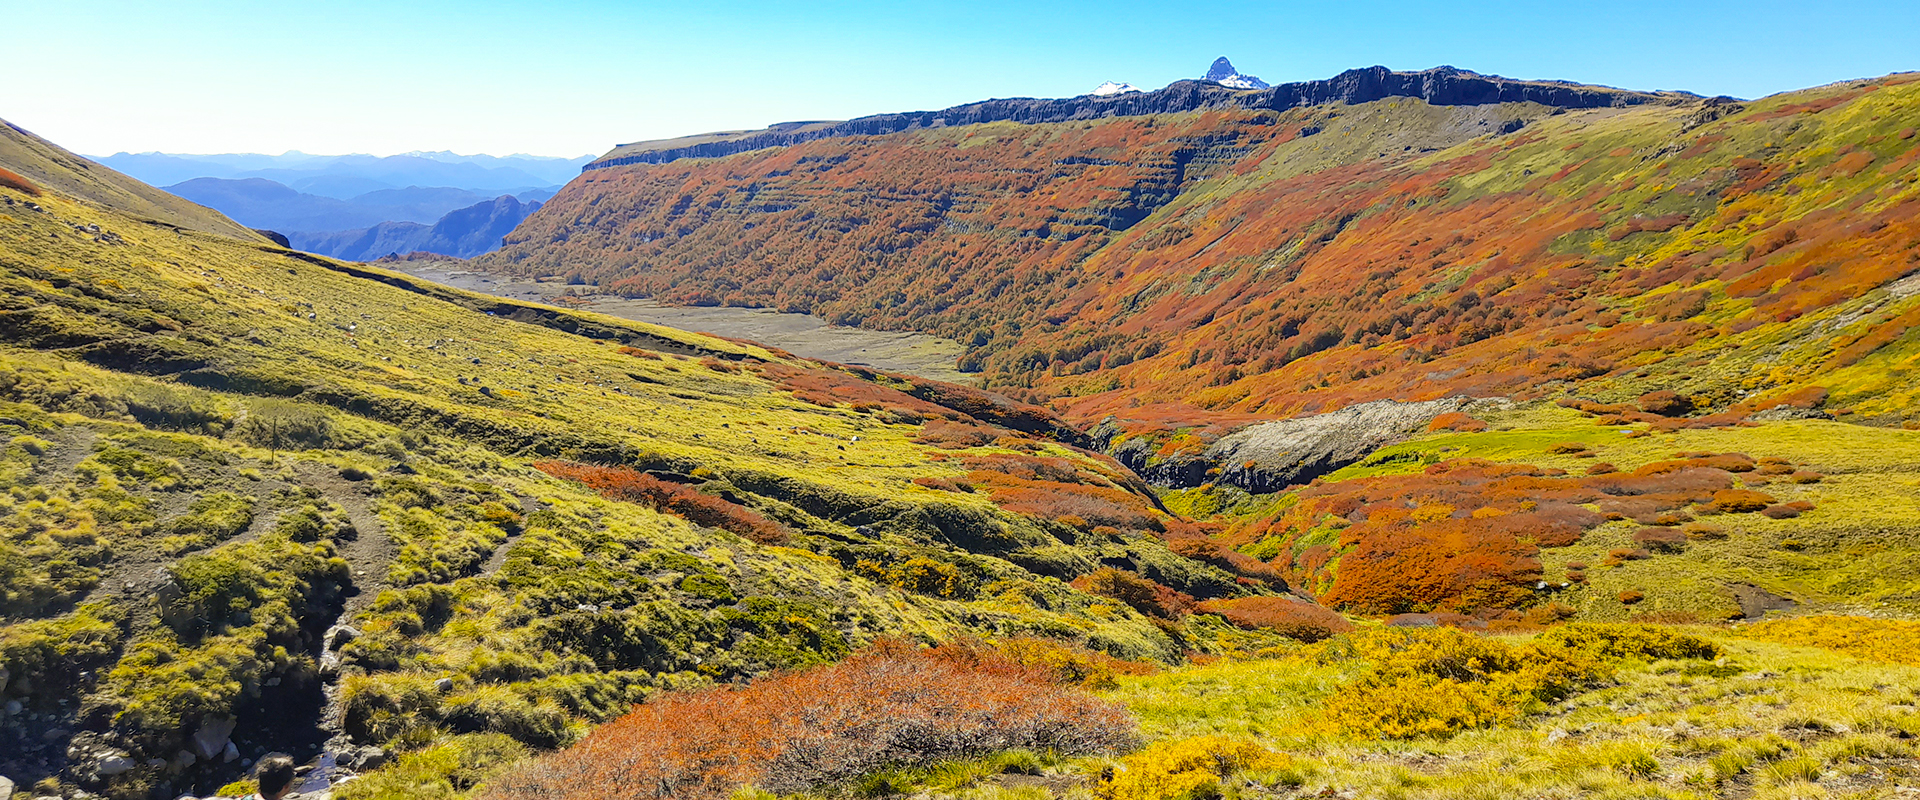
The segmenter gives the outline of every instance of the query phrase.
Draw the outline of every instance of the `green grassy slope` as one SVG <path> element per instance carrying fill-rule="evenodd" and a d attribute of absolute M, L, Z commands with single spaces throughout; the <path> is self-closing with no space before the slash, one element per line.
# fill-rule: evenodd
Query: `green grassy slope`
<path fill-rule="evenodd" d="M 249 241 L 265 241 L 261 237 L 216 211 L 179 198 L 85 159 L 4 120 L 0 120 L 0 164 L 45 188 L 133 215 L 184 228 L 223 235 Z"/>

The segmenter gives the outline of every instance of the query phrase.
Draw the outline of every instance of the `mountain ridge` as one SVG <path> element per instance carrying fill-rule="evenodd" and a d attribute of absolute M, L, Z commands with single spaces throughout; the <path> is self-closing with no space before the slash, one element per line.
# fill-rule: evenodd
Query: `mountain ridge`
<path fill-rule="evenodd" d="M 1345 71 L 1329 79 L 1283 84 L 1263 89 L 1241 90 L 1202 80 L 1182 80 L 1157 91 L 1056 99 L 1011 98 L 980 101 L 941 110 L 880 114 L 839 122 L 784 123 L 759 131 L 728 132 L 723 139 L 676 145 L 680 138 L 621 145 L 583 167 L 583 172 L 630 164 L 663 163 L 683 158 L 709 158 L 839 136 L 873 135 L 1000 121 L 1040 123 L 1194 111 L 1212 108 L 1280 110 L 1335 102 L 1355 104 L 1393 97 L 1413 97 L 1437 105 L 1477 105 L 1513 102 L 1533 102 L 1558 108 L 1590 108 L 1653 103 L 1681 103 L 1699 96 L 1678 92 L 1643 92 L 1555 81 L 1514 80 L 1444 66 L 1417 72 L 1396 72 L 1382 66 Z M 690 138 L 701 141 L 717 134 L 704 134 Z"/>

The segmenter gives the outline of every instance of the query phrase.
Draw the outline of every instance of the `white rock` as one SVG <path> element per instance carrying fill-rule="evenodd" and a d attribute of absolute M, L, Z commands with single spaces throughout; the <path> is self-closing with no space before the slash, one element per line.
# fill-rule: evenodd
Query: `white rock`
<path fill-rule="evenodd" d="M 192 738 L 192 745 L 199 758 L 211 759 L 232 747 L 229 738 L 237 723 L 232 717 L 214 716 L 204 719 Z"/>
<path fill-rule="evenodd" d="M 236 746 L 230 741 L 226 741 L 224 750 L 221 755 L 224 762 L 231 762 L 239 758 L 239 753 Z"/>
<path fill-rule="evenodd" d="M 103 776 L 111 776 L 124 773 L 134 768 L 138 764 L 131 758 L 124 755 L 113 755 L 100 761 L 97 766 L 97 773 Z"/>

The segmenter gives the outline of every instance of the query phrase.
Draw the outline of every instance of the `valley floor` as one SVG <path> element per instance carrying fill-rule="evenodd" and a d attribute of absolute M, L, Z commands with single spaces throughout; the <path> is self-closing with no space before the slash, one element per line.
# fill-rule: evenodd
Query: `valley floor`
<path fill-rule="evenodd" d="M 650 300 L 592 294 L 566 306 L 586 308 L 615 317 L 730 338 L 750 340 L 803 357 L 876 368 L 956 383 L 972 383 L 975 376 L 960 372 L 954 364 L 964 349 L 960 342 L 920 333 L 873 330 L 830 324 L 814 316 L 762 308 L 666 306 Z M 515 300 L 556 304 L 569 287 L 562 283 L 519 280 L 436 266 L 433 262 L 388 264 L 402 272 L 441 284 Z"/>

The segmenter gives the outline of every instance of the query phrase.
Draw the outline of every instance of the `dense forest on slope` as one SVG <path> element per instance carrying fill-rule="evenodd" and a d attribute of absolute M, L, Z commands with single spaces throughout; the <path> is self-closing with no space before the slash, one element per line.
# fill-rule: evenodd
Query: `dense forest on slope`
<path fill-rule="evenodd" d="M 998 123 L 820 140 L 719 158 L 600 168 L 573 182 L 482 265 L 520 275 L 563 274 L 610 291 L 679 303 L 754 305 L 814 313 L 845 324 L 932 331 L 970 344 L 961 362 L 988 386 L 1048 401 L 1082 426 L 1114 414 L 1132 431 L 1231 426 L 1385 397 L 1551 396 L 1571 388 L 1608 402 L 1673 388 L 1716 410 L 1824 391 L 1826 406 L 1893 423 L 1908 414 L 1907 331 L 1920 302 L 1900 279 L 1920 263 L 1916 169 L 1920 77 L 1899 74 L 1766 98 L 1567 111 L 1533 104 L 1434 107 L 1412 98 L 1274 111 L 1219 110 L 1040 124 Z"/>

